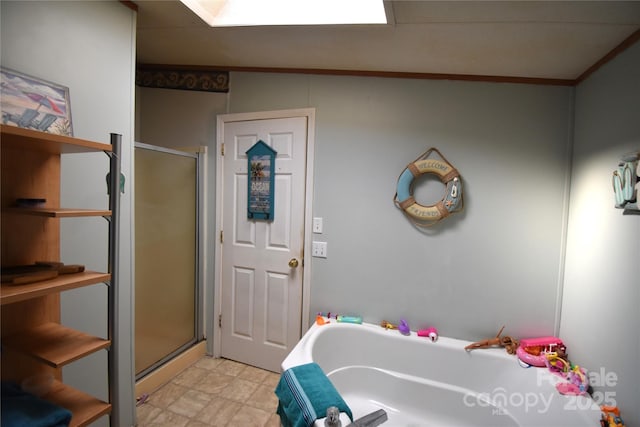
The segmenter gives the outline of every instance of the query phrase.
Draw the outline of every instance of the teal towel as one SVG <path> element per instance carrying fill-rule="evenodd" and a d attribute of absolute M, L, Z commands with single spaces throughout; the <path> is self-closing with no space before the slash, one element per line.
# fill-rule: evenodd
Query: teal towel
<path fill-rule="evenodd" d="M 25 392 L 16 384 L 8 382 L 2 382 L 1 393 L 1 409 L 0 413 L 2 427 L 57 427 L 68 426 L 72 416 L 71 412 L 64 408 Z"/>
<path fill-rule="evenodd" d="M 317 363 L 304 364 L 287 370 L 282 374 L 275 391 L 279 401 L 277 412 L 284 427 L 307 427 L 312 426 L 316 419 L 325 417 L 327 408 L 335 405 L 341 412 L 345 412 L 353 422 L 353 417 L 350 409 Z"/>

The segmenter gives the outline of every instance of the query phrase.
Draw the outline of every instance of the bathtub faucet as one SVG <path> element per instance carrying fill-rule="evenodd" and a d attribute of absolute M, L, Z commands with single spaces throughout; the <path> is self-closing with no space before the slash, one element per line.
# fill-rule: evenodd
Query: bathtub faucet
<path fill-rule="evenodd" d="M 326 409 L 326 417 L 324 423 L 324 427 L 342 427 L 340 419 L 340 410 L 336 406 L 332 406 Z"/>
<path fill-rule="evenodd" d="M 383 423 L 388 419 L 386 411 L 382 409 L 378 409 L 380 410 L 375 411 L 356 420 L 352 423 L 346 427 L 375 427 Z"/>

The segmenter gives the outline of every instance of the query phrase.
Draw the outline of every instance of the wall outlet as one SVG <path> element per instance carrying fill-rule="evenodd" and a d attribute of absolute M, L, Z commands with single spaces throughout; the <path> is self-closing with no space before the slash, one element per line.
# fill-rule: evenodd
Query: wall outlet
<path fill-rule="evenodd" d="M 312 244 L 312 256 L 315 257 L 327 258 L 327 242 L 319 242 L 313 241 Z"/>

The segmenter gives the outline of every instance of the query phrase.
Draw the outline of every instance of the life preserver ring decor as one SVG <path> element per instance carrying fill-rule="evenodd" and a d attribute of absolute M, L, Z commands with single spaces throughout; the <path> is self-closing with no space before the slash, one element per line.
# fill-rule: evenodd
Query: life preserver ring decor
<path fill-rule="evenodd" d="M 394 202 L 417 226 L 429 226 L 455 212 L 462 210 L 463 204 L 462 181 L 459 173 L 456 168 L 452 166 L 436 148 L 431 148 L 413 162 L 409 164 L 399 177 Z M 413 196 L 413 182 L 416 177 L 427 173 L 435 174 L 446 187 L 446 191 L 442 199 L 433 205 L 420 205 Z M 443 160 L 428 157 L 434 152 L 438 154 Z"/>

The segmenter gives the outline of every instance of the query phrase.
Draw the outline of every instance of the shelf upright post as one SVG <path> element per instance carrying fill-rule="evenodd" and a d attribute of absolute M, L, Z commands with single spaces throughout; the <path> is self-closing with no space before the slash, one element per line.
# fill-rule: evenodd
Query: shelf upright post
<path fill-rule="evenodd" d="M 119 382 L 118 355 L 119 347 L 117 338 L 118 324 L 118 290 L 119 256 L 119 223 L 120 201 L 121 149 L 122 134 L 110 133 L 110 139 L 112 150 L 110 154 L 109 197 L 109 206 L 111 213 L 109 225 L 108 271 L 111 277 L 108 287 L 108 338 L 111 343 L 108 353 L 108 374 L 109 402 L 112 406 L 110 417 L 110 426 L 120 426 L 118 406 Z"/>

